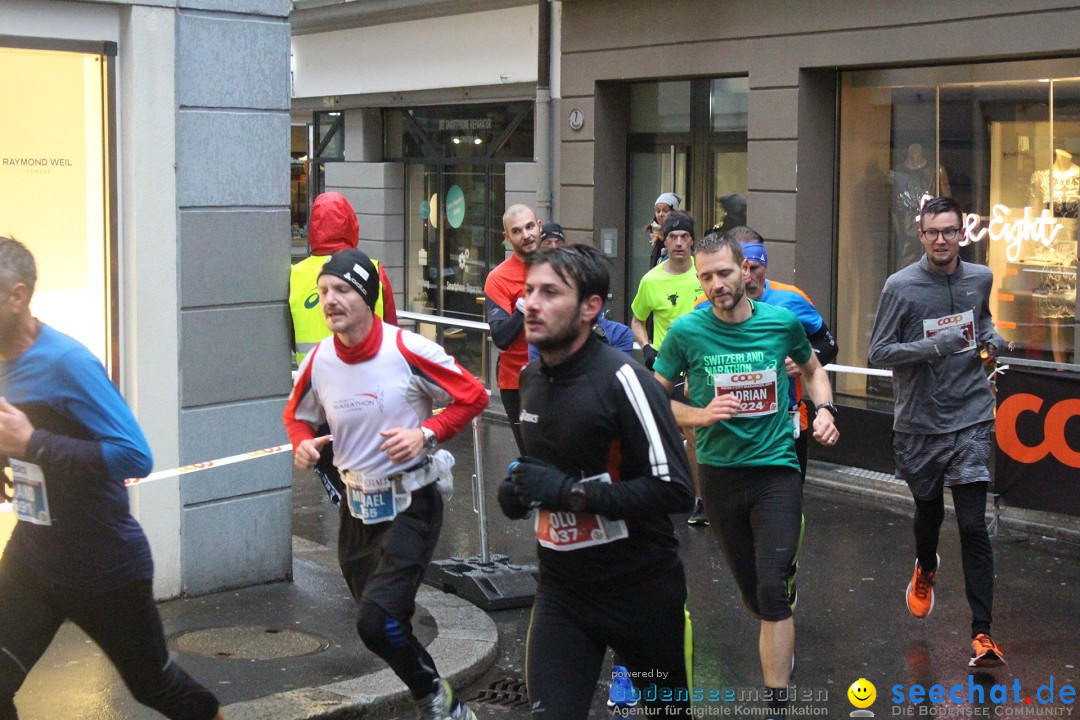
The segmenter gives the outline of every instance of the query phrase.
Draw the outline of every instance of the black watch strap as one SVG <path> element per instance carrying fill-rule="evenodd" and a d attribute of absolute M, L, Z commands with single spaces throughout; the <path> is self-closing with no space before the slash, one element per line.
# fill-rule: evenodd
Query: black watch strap
<path fill-rule="evenodd" d="M 837 408 L 834 404 L 830 402 L 822 403 L 816 405 L 816 409 L 825 409 L 830 412 L 834 419 L 838 416 L 838 412 Z"/>

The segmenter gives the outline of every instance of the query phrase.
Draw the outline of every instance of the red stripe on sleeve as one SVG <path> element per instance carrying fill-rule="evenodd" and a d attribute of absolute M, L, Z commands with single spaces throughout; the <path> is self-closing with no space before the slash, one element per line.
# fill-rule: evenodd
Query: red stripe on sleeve
<path fill-rule="evenodd" d="M 409 365 L 417 368 L 453 397 L 453 402 L 440 414 L 424 421 L 422 425 L 434 431 L 440 442 L 447 440 L 465 428 L 488 404 L 489 398 L 486 390 L 477 378 L 455 361 L 454 368 L 439 364 L 416 354 L 406 347 L 403 340 L 403 335 L 400 331 L 396 340 L 398 349 Z"/>

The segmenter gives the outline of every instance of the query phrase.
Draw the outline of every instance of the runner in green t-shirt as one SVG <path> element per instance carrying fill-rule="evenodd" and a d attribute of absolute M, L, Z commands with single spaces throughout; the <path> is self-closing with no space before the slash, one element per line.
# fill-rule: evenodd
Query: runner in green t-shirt
<path fill-rule="evenodd" d="M 839 436 L 828 376 L 813 353 L 797 317 L 788 310 L 751 301 L 745 294 L 744 275 L 749 266 L 736 236 L 711 232 L 698 244 L 696 272 L 711 306 L 679 318 L 670 328 L 655 364 L 656 378 L 670 392 L 683 374 L 688 377 L 690 404 L 671 403 L 678 424 L 696 429 L 702 495 L 709 518 L 748 609 L 761 620 L 759 647 L 765 687 L 770 689 L 770 716 L 781 715 L 794 657 L 794 575 L 802 531 L 802 488 L 791 423 L 787 411 L 787 381 L 784 358 L 790 356 L 799 367 L 806 389 L 818 410 L 813 425 L 814 437 L 824 445 L 834 445 Z"/>

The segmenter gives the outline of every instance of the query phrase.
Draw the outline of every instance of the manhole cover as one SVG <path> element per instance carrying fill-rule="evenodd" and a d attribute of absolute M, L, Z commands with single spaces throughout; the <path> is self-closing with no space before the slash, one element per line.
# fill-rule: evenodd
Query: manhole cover
<path fill-rule="evenodd" d="M 180 632 L 169 637 L 169 646 L 176 651 L 208 657 L 253 660 L 267 660 L 308 655 L 320 652 L 328 648 L 330 644 L 328 640 L 316 634 L 301 630 L 247 626 L 208 628 Z"/>

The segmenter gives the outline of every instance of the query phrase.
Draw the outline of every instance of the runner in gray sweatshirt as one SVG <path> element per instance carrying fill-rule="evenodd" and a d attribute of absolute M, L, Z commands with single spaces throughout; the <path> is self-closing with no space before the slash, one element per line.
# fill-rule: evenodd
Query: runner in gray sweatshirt
<path fill-rule="evenodd" d="M 1004 664 L 1002 651 L 990 637 L 993 590 L 993 556 L 985 521 L 986 494 L 990 477 L 988 465 L 995 403 L 982 367 L 980 349 L 990 359 L 1006 344 L 994 328 L 989 306 L 993 277 L 989 268 L 959 260 L 958 253 L 964 226 L 962 210 L 952 198 L 935 198 L 925 204 L 919 222 L 919 235 L 926 253 L 920 260 L 888 277 L 880 298 L 869 350 L 870 363 L 893 369 L 896 400 L 893 441 L 897 476 L 907 482 L 916 503 L 914 526 L 917 560 L 905 597 L 911 615 L 924 619 L 934 608 L 933 588 L 939 561 L 936 545 L 944 515 L 943 488 L 950 487 L 959 526 L 966 594 L 972 613 L 972 654 L 968 665 L 984 667 Z"/>

